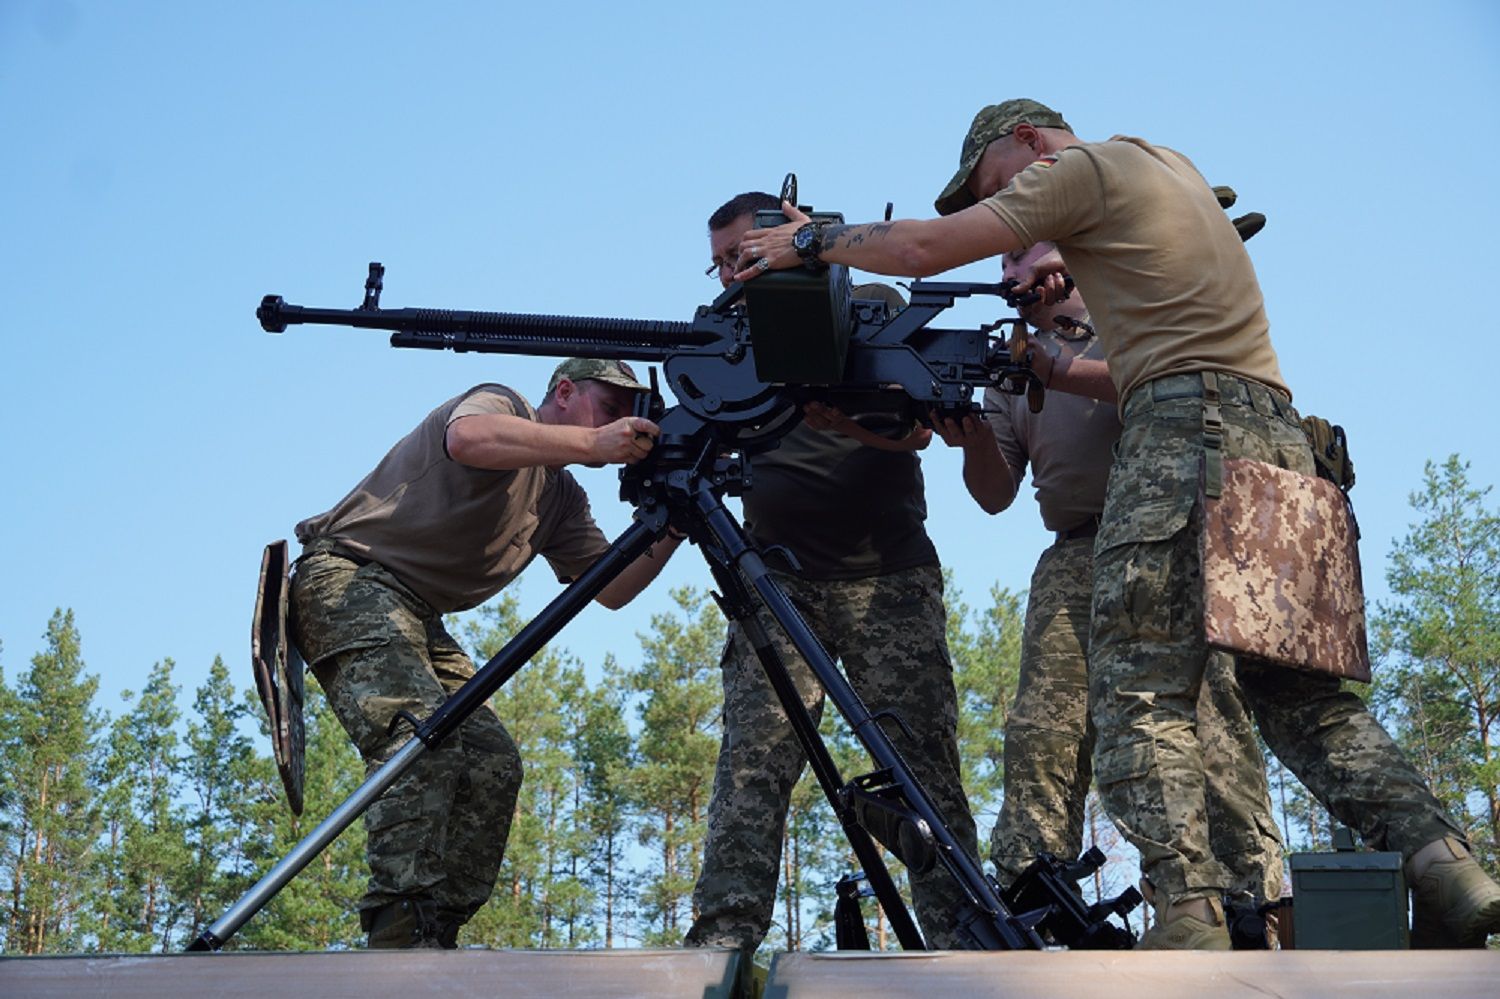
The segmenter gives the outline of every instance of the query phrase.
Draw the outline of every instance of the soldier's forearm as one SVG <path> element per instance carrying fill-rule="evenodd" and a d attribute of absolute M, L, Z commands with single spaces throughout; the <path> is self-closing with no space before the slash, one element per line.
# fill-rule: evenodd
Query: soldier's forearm
<path fill-rule="evenodd" d="M 659 574 L 672 554 L 681 545 L 682 537 L 674 537 L 669 534 L 628 566 L 598 594 L 595 601 L 612 610 L 617 610 L 625 606 L 649 585 Z"/>
<path fill-rule="evenodd" d="M 1117 390 L 1111 378 L 1107 362 L 1103 360 L 1067 356 L 1055 360 L 1047 384 L 1048 391 L 1060 391 L 1112 403 L 1119 401 Z"/>
<path fill-rule="evenodd" d="M 925 277 L 977 260 L 1020 248 L 1020 240 L 994 213 L 979 205 L 953 215 L 929 220 L 910 220 L 824 227 L 820 259 L 880 274 Z"/>
<path fill-rule="evenodd" d="M 964 446 L 963 476 L 965 484 L 972 497 L 985 512 L 994 515 L 1006 509 L 1013 501 L 1017 491 L 1017 486 L 1009 466 L 992 438 Z"/>
<path fill-rule="evenodd" d="M 475 414 L 457 419 L 448 427 L 445 440 L 449 456 L 460 463 L 473 467 L 494 470 L 506 470 L 538 466 L 557 466 L 591 460 L 594 431 L 583 427 L 544 424 L 504 414 Z"/>

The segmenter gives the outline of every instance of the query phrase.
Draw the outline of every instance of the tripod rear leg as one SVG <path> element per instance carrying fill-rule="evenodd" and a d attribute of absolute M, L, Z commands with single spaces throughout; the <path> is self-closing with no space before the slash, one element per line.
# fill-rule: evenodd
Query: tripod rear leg
<path fill-rule="evenodd" d="M 843 803 L 839 793 L 844 782 L 817 730 L 817 723 L 784 658 L 754 610 L 758 603 L 735 571 L 710 555 L 710 564 L 722 592 L 721 607 L 740 633 L 738 640 L 749 647 L 759 661 L 764 678 L 781 709 L 779 723 L 788 725 L 836 814 L 900 942 L 905 949 L 926 949 L 923 940 L 883 862 L 879 849 L 856 820 L 852 809 Z M 705 859 L 705 881 L 715 878 L 719 842 L 735 835 L 731 828 L 718 828 L 710 830 L 710 843 Z M 778 815 L 784 817 L 794 775 L 783 775 L 790 778 L 777 803 Z M 741 677 L 744 687 L 762 678 Z M 724 823 L 745 822 L 745 817 L 730 817 Z M 716 796 L 729 793 L 729 788 L 716 787 Z M 726 735 L 726 752 L 734 751 Z M 727 726 L 743 719 L 726 719 Z M 780 827 L 773 832 L 778 841 L 781 834 Z M 809 675 L 803 683 L 817 683 Z M 726 676 L 726 684 L 738 678 Z"/>

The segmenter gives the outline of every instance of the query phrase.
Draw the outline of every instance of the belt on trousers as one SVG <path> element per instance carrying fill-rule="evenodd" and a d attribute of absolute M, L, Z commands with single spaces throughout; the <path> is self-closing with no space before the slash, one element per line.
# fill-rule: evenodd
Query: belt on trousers
<path fill-rule="evenodd" d="M 1056 544 L 1068 541 L 1093 537 L 1097 535 L 1102 517 L 1096 513 L 1083 523 L 1068 529 L 1055 532 Z"/>
<path fill-rule="evenodd" d="M 313 554 L 330 554 L 361 566 L 369 565 L 373 560 L 353 553 L 339 545 L 334 539 L 323 537 L 310 539 L 304 546 L 302 552 L 293 564 Z"/>
<path fill-rule="evenodd" d="M 1139 385 L 1128 397 L 1122 411 L 1126 418 L 1148 410 L 1156 403 L 1179 399 L 1204 397 L 1204 374 L 1216 375 L 1219 404 L 1248 406 L 1265 416 L 1280 416 L 1297 420 L 1289 397 L 1282 391 L 1252 380 L 1220 371 L 1216 372 L 1198 372 L 1163 376 Z"/>

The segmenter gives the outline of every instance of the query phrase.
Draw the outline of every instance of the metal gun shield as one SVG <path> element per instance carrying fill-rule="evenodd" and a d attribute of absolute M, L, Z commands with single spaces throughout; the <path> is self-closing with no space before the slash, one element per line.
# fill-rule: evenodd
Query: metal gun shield
<path fill-rule="evenodd" d="M 304 701 L 304 664 L 290 637 L 287 623 L 291 566 L 286 540 L 269 543 L 264 551 L 257 586 L 251 641 L 252 662 L 256 685 L 268 719 L 275 759 L 293 814 L 300 815 L 303 809 L 305 738 L 303 711 Z"/>

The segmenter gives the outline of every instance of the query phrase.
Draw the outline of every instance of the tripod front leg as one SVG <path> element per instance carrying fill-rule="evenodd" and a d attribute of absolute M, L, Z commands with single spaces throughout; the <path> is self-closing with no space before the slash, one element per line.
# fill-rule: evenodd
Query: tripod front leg
<path fill-rule="evenodd" d="M 755 613 L 758 601 L 735 570 L 716 556 L 716 546 L 704 545 L 704 551 L 721 591 L 720 605 L 727 617 L 737 624 L 754 651 L 783 711 L 794 735 L 833 810 L 902 947 L 906 950 L 923 950 L 927 947 L 874 841 L 862 826 L 843 792 L 845 784 L 786 665 L 768 633 Z"/>
<path fill-rule="evenodd" d="M 978 949 L 1040 949 L 1045 945 L 1031 923 L 1016 918 L 1001 899 L 997 887 L 960 843 L 907 763 L 811 631 L 714 490 L 703 483 L 694 494 L 696 518 L 707 535 L 706 554 L 712 549 L 728 572 L 743 579 L 742 586 L 764 604 L 813 671 L 827 695 L 891 785 L 877 792 L 860 794 L 870 789 L 852 787 L 839 798 L 857 799 L 888 816 L 908 814 L 922 837 L 930 836 L 929 847 L 963 892 L 968 901 L 954 914 L 955 926 Z M 835 809 L 843 822 L 845 810 L 836 802 Z M 800 708 L 794 692 L 791 700 Z"/>

